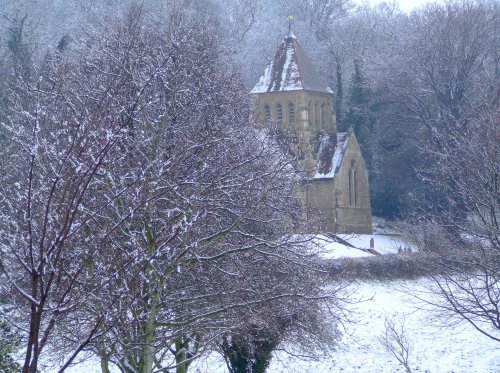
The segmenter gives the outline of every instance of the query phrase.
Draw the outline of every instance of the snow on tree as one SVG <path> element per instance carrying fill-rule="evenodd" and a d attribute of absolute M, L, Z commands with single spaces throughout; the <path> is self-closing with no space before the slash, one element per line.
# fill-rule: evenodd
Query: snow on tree
<path fill-rule="evenodd" d="M 126 40 L 137 32 L 140 40 L 149 37 L 149 50 L 138 45 L 134 53 L 144 53 L 132 72 L 132 86 L 141 76 L 145 65 L 152 63 L 157 74 L 147 91 L 154 98 L 131 125 L 133 152 L 120 169 L 142 181 L 141 189 L 120 199 L 120 205 L 142 205 L 122 228 L 122 235 L 110 237 L 109 258 L 101 260 L 102 265 L 118 265 L 111 272 L 119 273 L 116 285 L 129 289 L 124 301 L 127 305 L 109 337 L 104 337 L 95 349 L 125 370 L 129 367 L 145 372 L 176 366 L 179 372 L 185 371 L 190 361 L 227 332 L 242 326 L 250 318 L 259 319 L 272 305 L 296 313 L 314 303 L 333 303 L 339 296 L 321 287 L 326 278 L 308 245 L 309 239 L 291 234 L 300 227 L 301 213 L 293 186 L 296 179 L 291 160 L 282 151 L 270 133 L 255 130 L 248 124 L 249 100 L 240 79 L 224 62 L 224 52 L 218 40 L 216 25 L 187 12 L 174 9 L 165 28 L 157 24 L 156 33 L 142 23 L 130 29 L 130 20 L 106 32 L 105 44 L 95 47 L 105 51 L 106 59 L 119 53 L 113 45 L 127 45 Z M 127 259 L 128 266 L 113 259 L 121 256 Z M 119 178 L 110 185 L 121 190 Z M 173 348 L 174 360 L 167 359 Z"/>
<path fill-rule="evenodd" d="M 292 233 L 299 231 L 303 214 L 294 192 L 295 174 L 292 161 L 278 145 L 273 135 L 249 126 L 249 100 L 238 74 L 228 63 L 213 19 L 200 20 L 199 14 L 173 7 L 165 22 L 144 21 L 141 7 L 132 7 L 120 20 L 109 22 L 104 29 L 92 29 L 77 44 L 76 57 L 51 52 L 29 76 L 13 75 L 8 83 L 9 94 L 8 119 L 3 125 L 9 133 L 7 146 L 2 151 L 1 202 L 1 257 L 2 285 L 14 294 L 12 301 L 18 308 L 17 323 L 27 331 L 24 372 L 36 372 L 46 354 L 67 356 L 62 371 L 84 350 L 100 355 L 104 372 L 112 361 L 124 371 L 150 372 L 176 366 L 179 372 L 187 370 L 189 362 L 231 330 L 242 330 L 247 318 L 258 318 L 273 308 L 292 320 L 310 305 L 335 319 L 333 309 L 340 306 L 341 288 L 323 286 L 327 279 L 307 238 Z M 267 319 L 271 329 L 275 320 Z"/>
<path fill-rule="evenodd" d="M 427 218 L 435 229 L 425 229 L 427 236 L 420 246 L 433 254 L 429 267 L 434 284 L 431 290 L 436 295 L 429 302 L 441 312 L 447 324 L 459 321 L 469 322 L 480 332 L 495 340 L 500 342 L 500 290 L 499 286 L 500 274 L 498 265 L 500 260 L 500 185 L 499 181 L 500 169 L 500 119 L 498 106 L 491 108 L 486 105 L 483 109 L 473 114 L 475 118 L 465 130 L 459 121 L 454 126 L 455 131 L 445 135 L 435 132 L 432 143 L 426 146 L 426 152 L 434 161 L 434 165 L 428 169 L 421 171 L 421 176 L 442 192 L 446 198 L 449 209 L 437 215 L 432 215 Z M 435 242 L 439 242 L 440 246 L 436 258 Z"/>
<path fill-rule="evenodd" d="M 104 201 L 101 191 L 106 181 L 105 175 L 112 165 L 125 154 L 114 149 L 122 137 L 128 134 L 128 122 L 141 110 L 136 105 L 133 110 L 125 112 L 121 104 L 115 100 L 117 92 L 125 88 L 128 78 L 124 75 L 113 75 L 96 68 L 90 75 L 83 56 L 75 61 L 68 61 L 56 53 L 47 56 L 39 67 L 34 67 L 30 74 L 13 74 L 7 84 L 8 102 L 7 120 L 2 124 L 7 132 L 6 146 L 2 148 L 1 181 L 1 258 L 2 286 L 12 293 L 12 302 L 17 306 L 20 325 L 27 335 L 24 372 L 36 372 L 40 357 L 69 314 L 95 300 L 86 287 L 96 277 L 88 272 L 91 260 L 102 247 L 100 243 L 120 221 L 97 224 L 96 217 L 102 219 L 107 205 L 115 202 L 116 196 Z M 95 334 L 107 311 L 104 309 L 96 318 L 88 323 L 81 321 L 87 328 L 88 334 L 76 344 L 68 346 L 76 353 L 85 347 Z"/>

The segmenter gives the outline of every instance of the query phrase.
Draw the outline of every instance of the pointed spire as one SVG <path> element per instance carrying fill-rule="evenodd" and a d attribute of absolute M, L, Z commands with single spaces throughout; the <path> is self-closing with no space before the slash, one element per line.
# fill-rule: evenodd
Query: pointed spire
<path fill-rule="evenodd" d="M 333 93 L 318 73 L 313 63 L 299 44 L 292 30 L 292 26 L 293 16 L 288 16 L 288 34 L 278 48 L 274 58 L 264 71 L 264 75 L 260 78 L 258 83 L 253 87 L 251 94 L 258 93 L 303 90 L 328 93 Z"/>

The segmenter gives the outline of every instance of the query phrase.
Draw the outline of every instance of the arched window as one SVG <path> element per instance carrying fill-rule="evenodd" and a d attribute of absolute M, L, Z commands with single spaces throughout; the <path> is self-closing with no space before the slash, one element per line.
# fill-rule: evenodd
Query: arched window
<path fill-rule="evenodd" d="M 283 112 L 281 103 L 277 103 L 276 106 L 276 120 L 279 126 L 281 127 L 283 123 Z"/>
<path fill-rule="evenodd" d="M 317 127 L 315 125 L 313 120 L 314 116 L 313 111 L 313 106 L 312 102 L 309 102 L 308 106 L 307 115 L 308 124 L 309 128 L 313 128 L 317 131 Z"/>
<path fill-rule="evenodd" d="M 318 102 L 316 102 L 315 105 L 315 117 L 314 117 L 316 129 L 317 127 L 319 131 L 320 129 L 321 131 L 320 122 L 320 107 Z"/>
<path fill-rule="evenodd" d="M 322 103 L 321 108 L 321 128 L 326 128 L 327 110 L 326 110 L 327 108 L 325 103 Z"/>
<path fill-rule="evenodd" d="M 353 159 L 351 162 L 351 167 L 349 171 L 349 205 L 352 206 L 356 206 L 358 201 L 357 200 L 357 171 L 355 167 L 355 162 Z"/>
<path fill-rule="evenodd" d="M 288 114 L 289 124 L 291 125 L 295 125 L 296 119 L 295 115 L 295 111 L 294 104 L 290 102 L 288 105 Z"/>
<path fill-rule="evenodd" d="M 270 106 L 267 104 L 265 104 L 264 107 L 264 120 L 265 122 L 269 122 L 271 119 L 271 113 Z"/>

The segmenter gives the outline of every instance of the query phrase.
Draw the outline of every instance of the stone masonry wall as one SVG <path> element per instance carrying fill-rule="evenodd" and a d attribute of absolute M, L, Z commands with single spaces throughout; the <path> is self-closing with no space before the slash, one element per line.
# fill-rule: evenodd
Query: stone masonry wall
<path fill-rule="evenodd" d="M 369 193 L 368 172 L 357 141 L 354 134 L 350 133 L 347 147 L 340 167 L 334 179 L 314 179 L 303 185 L 300 193 L 304 202 L 310 210 L 308 217 L 314 232 L 348 233 L 372 233 L 371 210 Z M 307 155 L 302 162 L 303 169 L 308 171 L 309 176 L 314 175 L 315 162 L 313 158 L 314 144 L 320 132 L 329 131 L 336 131 L 336 126 L 333 105 L 333 95 L 325 93 L 300 90 L 296 91 L 277 92 L 256 94 L 252 96 L 252 122 L 265 126 L 265 105 L 269 105 L 270 125 L 276 125 L 289 139 L 296 138 L 297 151 L 306 151 Z M 350 194 L 349 182 L 351 168 L 356 172 L 355 183 L 355 202 Z M 295 125 L 291 127 L 288 109 L 288 103 L 293 103 L 295 114 Z M 282 122 L 278 123 L 276 107 L 277 103 L 281 103 L 282 111 Z"/>
<path fill-rule="evenodd" d="M 371 207 L 369 189 L 368 172 L 357 141 L 354 134 L 350 133 L 347 147 L 339 170 L 335 178 L 335 188 L 340 192 L 338 196 L 337 219 L 339 223 L 339 231 L 349 233 L 363 233 L 372 234 Z M 349 182 L 351 169 L 356 172 L 355 189 L 356 197 L 350 196 L 350 187 Z"/>

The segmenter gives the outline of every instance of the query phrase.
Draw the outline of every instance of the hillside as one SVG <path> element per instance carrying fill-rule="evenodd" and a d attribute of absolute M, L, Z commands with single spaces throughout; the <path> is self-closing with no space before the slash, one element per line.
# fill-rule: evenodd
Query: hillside
<path fill-rule="evenodd" d="M 422 309 L 422 305 L 408 292 L 422 292 L 431 284 L 426 278 L 412 281 L 366 282 L 357 284 L 357 295 L 367 300 L 359 304 L 352 311 L 352 316 L 356 323 L 348 325 L 336 352 L 318 361 L 302 361 L 281 351 L 275 356 L 268 373 L 294 373 L 313 372 L 317 373 L 338 372 L 364 372 L 368 373 L 405 372 L 404 368 L 384 350 L 378 338 L 384 334 L 384 321 L 386 317 L 404 318 L 411 349 L 409 361 L 412 372 L 445 373 L 449 372 L 460 373 L 480 373 L 497 372 L 500 365 L 500 350 L 498 344 L 475 331 L 470 325 L 460 324 L 450 328 L 444 328 L 440 321 L 433 312 Z M 199 362 L 193 372 L 206 373 L 226 373 L 227 371 L 221 358 L 213 356 Z"/>

